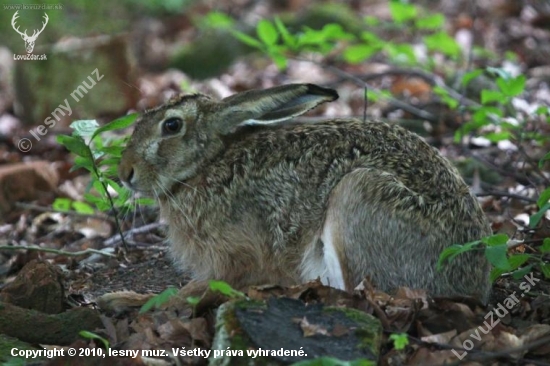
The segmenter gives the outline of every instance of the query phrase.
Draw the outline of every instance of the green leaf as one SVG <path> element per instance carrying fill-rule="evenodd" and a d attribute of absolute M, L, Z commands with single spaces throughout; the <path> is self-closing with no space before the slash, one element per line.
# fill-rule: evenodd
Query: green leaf
<path fill-rule="evenodd" d="M 106 211 L 110 209 L 111 209 L 110 204 L 110 203 L 100 197 L 98 197 L 89 193 L 85 193 L 84 195 L 84 199 L 88 202 L 92 203 L 93 204 L 101 211 Z"/>
<path fill-rule="evenodd" d="M 550 253 L 550 238 L 546 238 L 543 240 L 543 244 L 540 248 L 541 253 Z"/>
<path fill-rule="evenodd" d="M 402 63 L 416 63 L 417 59 L 414 50 L 412 46 L 408 44 L 395 44 L 390 42 L 385 45 L 384 49 L 388 54 L 391 59 L 395 62 Z"/>
<path fill-rule="evenodd" d="M 437 33 L 430 35 L 424 37 L 424 42 L 429 50 L 443 53 L 445 55 L 452 57 L 458 57 L 460 54 L 460 47 L 456 41 L 445 32 L 437 32 Z"/>
<path fill-rule="evenodd" d="M 550 187 L 548 187 L 542 192 L 541 193 L 538 200 L 537 201 L 537 205 L 540 209 L 541 208 L 550 201 Z"/>
<path fill-rule="evenodd" d="M 270 53 L 270 56 L 280 71 L 281 70 L 285 70 L 287 67 L 287 58 L 282 54 L 277 52 L 275 53 Z"/>
<path fill-rule="evenodd" d="M 92 185 L 100 195 L 100 196 L 105 198 L 107 197 L 107 193 L 106 188 L 101 181 L 97 180 L 96 180 L 94 181 L 93 181 Z"/>
<path fill-rule="evenodd" d="M 403 333 L 395 334 L 397 333 L 392 333 L 388 338 L 394 342 L 394 348 L 397 350 L 403 350 L 409 344 L 408 335 L 407 333 Z"/>
<path fill-rule="evenodd" d="M 235 37 L 240 41 L 248 46 L 262 50 L 263 48 L 263 44 L 259 41 L 252 37 L 242 32 L 238 31 L 231 31 L 234 37 Z"/>
<path fill-rule="evenodd" d="M 493 267 L 490 272 L 489 278 L 491 283 L 492 283 L 502 275 L 509 272 L 510 271 L 502 269 L 494 267 Z"/>
<path fill-rule="evenodd" d="M 70 126 L 74 131 L 75 135 L 84 137 L 93 135 L 93 134 L 99 127 L 99 123 L 95 120 L 78 120 L 71 123 Z"/>
<path fill-rule="evenodd" d="M 512 277 L 517 280 L 518 280 L 522 278 L 527 274 L 533 271 L 533 265 L 531 264 L 524 267 L 513 272 L 512 273 Z"/>
<path fill-rule="evenodd" d="M 200 26 L 208 28 L 227 29 L 231 28 L 235 24 L 235 20 L 229 16 L 221 12 L 211 11 L 203 17 L 200 21 Z"/>
<path fill-rule="evenodd" d="M 73 203 L 72 201 L 72 206 L 75 210 L 76 211 L 83 214 L 94 214 L 95 212 L 93 208 L 91 206 L 84 202 L 74 201 Z"/>
<path fill-rule="evenodd" d="M 157 202 L 154 199 L 146 197 L 140 197 L 142 198 L 137 198 L 135 199 L 135 203 L 138 205 L 153 205 Z"/>
<path fill-rule="evenodd" d="M 209 281 L 209 288 L 213 291 L 215 291 L 219 292 L 224 295 L 232 298 L 243 297 L 244 299 L 245 295 L 245 294 L 232 288 L 229 284 L 223 281 L 214 280 L 210 280 L 212 281 Z"/>
<path fill-rule="evenodd" d="M 511 132 L 509 131 L 502 131 L 498 132 L 490 132 L 485 134 L 484 137 L 491 141 L 496 143 L 497 142 L 505 140 L 510 140 L 513 136 Z"/>
<path fill-rule="evenodd" d="M 353 45 L 346 48 L 343 55 L 346 62 L 353 64 L 357 64 L 362 62 L 371 56 L 379 50 L 374 47 L 363 44 L 359 45 Z"/>
<path fill-rule="evenodd" d="M 279 35 L 275 27 L 270 21 L 263 19 L 258 23 L 257 28 L 257 32 L 258 38 L 262 41 L 268 46 L 272 46 L 278 41 Z"/>
<path fill-rule="evenodd" d="M 483 70 L 481 69 L 477 69 L 466 73 L 462 78 L 462 80 L 461 82 L 463 86 L 467 86 L 472 80 L 483 74 Z"/>
<path fill-rule="evenodd" d="M 477 249 L 476 247 L 481 243 L 480 239 L 477 241 L 470 242 L 463 245 L 457 244 L 452 245 L 444 249 L 440 255 L 438 261 L 437 266 L 437 270 L 441 270 L 443 265 L 446 260 L 451 261 L 458 255 L 468 251 Z"/>
<path fill-rule="evenodd" d="M 195 306 L 199 303 L 200 299 L 200 297 L 198 296 L 190 296 L 186 298 L 187 303 L 193 306 Z"/>
<path fill-rule="evenodd" d="M 550 263 L 541 263 L 539 266 L 539 267 L 541 271 L 547 279 L 550 278 Z"/>
<path fill-rule="evenodd" d="M 370 27 L 373 27 L 379 25 L 380 23 L 381 22 L 379 18 L 372 16 L 365 16 L 363 19 L 366 25 Z"/>
<path fill-rule="evenodd" d="M 293 50 L 295 50 L 297 45 L 297 41 L 295 37 L 290 33 L 284 24 L 277 15 L 274 19 L 274 21 L 275 25 L 278 31 L 281 35 L 284 43 L 286 45 Z"/>
<path fill-rule="evenodd" d="M 120 158 L 125 147 L 121 146 L 106 146 L 101 149 L 101 151 L 104 153 L 111 155 L 115 157 L 119 157 Z"/>
<path fill-rule="evenodd" d="M 324 25 L 321 31 L 322 35 L 328 40 L 337 40 L 339 41 L 356 39 L 353 35 L 345 31 L 341 24 L 334 23 L 331 23 Z"/>
<path fill-rule="evenodd" d="M 447 90 L 439 86 L 436 86 L 433 88 L 433 92 L 440 97 L 442 101 L 446 103 L 449 107 L 451 109 L 456 109 L 458 106 L 459 102 L 454 98 L 450 96 Z"/>
<path fill-rule="evenodd" d="M 129 193 L 129 191 L 121 185 L 116 182 L 110 178 L 104 177 L 104 180 L 106 184 L 111 187 L 116 191 L 118 195 L 123 196 L 127 196 Z"/>
<path fill-rule="evenodd" d="M 545 215 L 546 211 L 550 209 L 550 202 L 548 202 L 543 207 L 542 206 L 538 212 L 530 216 L 530 219 L 529 226 L 531 229 L 535 228 L 542 218 Z"/>
<path fill-rule="evenodd" d="M 133 113 L 119 118 L 97 129 L 92 136 L 92 140 L 98 135 L 103 132 L 122 129 L 127 127 L 131 125 L 137 119 L 138 115 L 137 113 Z"/>
<path fill-rule="evenodd" d="M 482 239 L 482 242 L 489 246 L 498 246 L 507 244 L 507 243 L 509 239 L 508 235 L 504 234 L 494 234 L 496 235 L 489 236 Z"/>
<path fill-rule="evenodd" d="M 386 43 L 378 37 L 375 33 L 371 32 L 363 31 L 365 32 L 361 32 L 360 38 L 364 41 L 364 43 L 372 47 L 376 47 L 378 49 L 382 49 L 382 48 Z"/>
<path fill-rule="evenodd" d="M 56 198 L 52 204 L 53 211 L 66 212 L 70 211 L 71 204 L 72 200 L 68 198 Z"/>
<path fill-rule="evenodd" d="M 71 152 L 79 156 L 92 160 L 92 154 L 90 149 L 81 136 L 77 136 L 59 135 L 57 137 L 57 142 L 61 144 Z"/>
<path fill-rule="evenodd" d="M 403 23 L 407 21 L 415 19 L 417 16 L 417 8 L 415 5 L 409 4 L 402 2 L 392 1 L 389 5 L 391 15 L 393 19 L 396 23 Z"/>
<path fill-rule="evenodd" d="M 367 100 L 371 102 L 377 102 L 381 97 L 380 93 L 378 91 L 368 90 L 366 92 Z"/>
<path fill-rule="evenodd" d="M 119 162 L 120 164 L 120 157 L 112 157 L 114 158 L 109 158 L 101 160 L 98 164 L 98 166 L 102 167 L 103 166 L 113 166 L 116 170 L 118 167 Z"/>
<path fill-rule="evenodd" d="M 496 83 L 502 93 L 508 97 L 512 97 L 516 96 L 520 94 L 524 91 L 525 87 L 525 82 L 526 80 L 524 75 L 521 75 L 515 78 L 497 78 Z"/>
<path fill-rule="evenodd" d="M 438 14 L 429 15 L 416 20 L 415 23 L 416 27 L 420 29 L 431 30 L 440 29 L 445 23 L 445 18 L 443 14 L 437 13 Z"/>
<path fill-rule="evenodd" d="M 175 287 L 168 287 L 164 291 L 148 300 L 140 309 L 138 313 L 142 314 L 154 308 L 158 308 L 164 304 L 168 301 L 179 292 Z"/>
<path fill-rule="evenodd" d="M 481 100 L 482 104 L 485 104 L 493 102 L 504 102 L 505 100 L 503 93 L 499 91 L 490 90 L 486 89 L 481 90 Z"/>
<path fill-rule="evenodd" d="M 82 157 L 77 155 L 74 159 L 74 163 L 69 172 L 72 172 L 80 168 L 83 168 L 91 172 L 93 169 L 93 162 L 91 159 Z"/>
<path fill-rule="evenodd" d="M 501 269 L 508 270 L 510 269 L 510 264 L 507 257 L 507 247 L 504 243 L 504 245 L 489 246 L 485 248 L 485 254 L 490 263 L 494 266 Z"/>
<path fill-rule="evenodd" d="M 548 152 L 548 154 L 547 152 L 539 162 L 539 168 L 542 168 L 544 165 L 546 161 L 550 160 L 550 152 Z"/>
<path fill-rule="evenodd" d="M 79 334 L 80 336 L 87 339 L 98 340 L 102 342 L 106 350 L 109 350 L 110 346 L 109 341 L 106 339 L 92 332 L 84 330 L 83 330 L 79 332 Z"/>
<path fill-rule="evenodd" d="M 448 258 L 449 262 L 457 255 L 460 253 L 460 250 L 462 246 L 458 245 L 452 245 L 452 246 L 445 248 L 441 254 L 440 254 L 437 265 L 437 270 L 441 270 L 443 265 Z"/>
<path fill-rule="evenodd" d="M 515 270 L 529 260 L 532 256 L 528 254 L 513 254 L 515 255 L 511 255 L 508 259 L 508 262 L 510 266 L 510 270 Z"/>

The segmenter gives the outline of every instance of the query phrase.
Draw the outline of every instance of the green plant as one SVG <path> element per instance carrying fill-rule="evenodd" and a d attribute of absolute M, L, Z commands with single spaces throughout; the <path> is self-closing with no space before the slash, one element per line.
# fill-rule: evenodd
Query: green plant
<path fill-rule="evenodd" d="M 395 350 L 403 350 L 409 343 L 408 335 L 405 333 L 392 333 L 389 337 L 389 339 L 393 341 L 394 345 Z"/>
<path fill-rule="evenodd" d="M 306 52 L 315 52 L 325 56 L 337 48 L 343 49 L 342 56 L 343 61 L 353 64 L 361 63 L 381 53 L 397 64 L 415 65 L 419 64 L 412 45 L 405 43 L 397 43 L 383 39 L 369 28 L 382 26 L 379 21 L 370 17 L 364 19 L 365 29 L 358 34 L 347 32 L 342 25 L 334 23 L 326 24 L 322 29 L 312 29 L 306 26 L 299 32 L 292 33 L 280 19 L 275 17 L 273 21 L 263 19 L 256 25 L 256 38 L 236 30 L 232 31 L 235 36 L 244 43 L 263 52 L 271 58 L 281 70 L 287 67 L 288 58 Z M 445 17 L 439 13 L 423 14 L 416 5 L 398 1 L 394 1 L 389 4 L 393 22 L 387 22 L 384 26 L 390 28 L 404 29 L 412 27 L 416 31 L 424 34 L 422 41 L 432 55 L 438 53 L 457 60 L 461 54 L 460 49 L 456 41 L 444 31 Z M 430 56 L 428 63 L 435 64 Z"/>
<path fill-rule="evenodd" d="M 440 270 L 446 261 L 450 261 L 460 254 L 473 250 L 484 250 L 485 254 L 489 261 L 494 267 L 491 272 L 491 282 L 504 273 L 512 272 L 513 278 L 517 279 L 521 278 L 533 270 L 536 265 L 539 268 L 546 278 L 550 278 L 550 263 L 545 263 L 543 255 L 550 253 L 550 238 L 546 238 L 541 248 L 541 255 L 537 255 L 524 253 L 518 254 L 508 254 L 508 245 L 509 237 L 505 234 L 496 234 L 479 240 L 464 244 L 456 244 L 449 247 L 442 252 L 437 265 L 437 269 Z M 532 262 L 524 267 L 520 267 L 529 261 Z"/>
<path fill-rule="evenodd" d="M 227 283 L 223 281 L 216 280 L 213 280 L 209 281 L 209 286 L 210 290 L 221 293 L 222 294 L 228 297 L 233 298 L 245 298 L 246 296 L 245 294 L 239 291 L 234 289 Z"/>
<path fill-rule="evenodd" d="M 135 121 L 137 114 L 131 114 L 115 120 L 101 127 L 95 120 L 80 120 L 72 123 L 71 127 L 74 131 L 72 135 L 58 135 L 56 140 L 76 156 L 71 171 L 81 168 L 91 172 L 91 179 L 84 195 L 86 202 L 79 202 L 64 198 L 59 198 L 54 201 L 53 208 L 59 211 L 69 211 L 71 208 L 81 213 L 91 214 L 94 210 L 107 211 L 114 208 L 125 212 L 131 210 L 137 204 L 152 204 L 152 199 L 141 198 L 134 201 L 130 201 L 131 192 L 111 178 L 117 176 L 117 171 L 126 138 L 108 138 L 104 136 L 104 132 L 124 129 Z M 110 190 L 115 191 L 116 195 L 111 194 Z"/>
<path fill-rule="evenodd" d="M 156 295 L 147 301 L 140 309 L 139 313 L 141 314 L 147 312 L 153 308 L 157 309 L 166 303 L 174 296 L 178 293 L 178 289 L 174 287 L 169 287 L 160 293 L 161 294 Z"/>
<path fill-rule="evenodd" d="M 88 331 L 80 331 L 79 334 L 81 337 L 92 340 L 97 340 L 101 342 L 104 346 L 104 348 L 108 351 L 110 348 L 110 344 L 108 340 L 103 337 L 100 336 L 95 333 Z"/>

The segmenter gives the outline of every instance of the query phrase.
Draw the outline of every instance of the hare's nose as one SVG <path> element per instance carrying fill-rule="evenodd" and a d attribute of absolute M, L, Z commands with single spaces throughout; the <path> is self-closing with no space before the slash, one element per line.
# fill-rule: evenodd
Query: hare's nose
<path fill-rule="evenodd" d="M 127 176 L 126 182 L 131 189 L 133 185 L 134 171 L 133 166 L 130 170 L 129 174 Z"/>
<path fill-rule="evenodd" d="M 130 189 L 133 189 L 134 183 L 134 179 L 135 175 L 133 165 L 128 165 L 123 164 L 119 165 L 119 177 L 123 184 L 125 186 Z"/>

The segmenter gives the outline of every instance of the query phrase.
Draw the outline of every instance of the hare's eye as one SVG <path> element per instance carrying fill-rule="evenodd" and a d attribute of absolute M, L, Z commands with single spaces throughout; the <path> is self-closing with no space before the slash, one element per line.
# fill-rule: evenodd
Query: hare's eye
<path fill-rule="evenodd" d="M 163 134 L 169 135 L 177 133 L 182 129 L 183 123 L 182 119 L 175 117 L 171 117 L 173 118 L 169 118 L 163 122 L 162 126 L 162 130 Z"/>

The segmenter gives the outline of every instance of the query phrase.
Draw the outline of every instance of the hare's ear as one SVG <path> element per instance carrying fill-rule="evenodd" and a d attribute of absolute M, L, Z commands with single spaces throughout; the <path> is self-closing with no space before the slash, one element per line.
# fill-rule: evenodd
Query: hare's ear
<path fill-rule="evenodd" d="M 263 90 L 253 90 L 236 94 L 222 100 L 222 109 L 220 118 L 216 121 L 218 129 L 221 133 L 230 133 L 238 126 L 246 124 L 268 124 L 286 120 L 304 113 L 322 103 L 336 100 L 339 96 L 335 90 L 326 88 L 311 84 L 290 84 Z"/>

